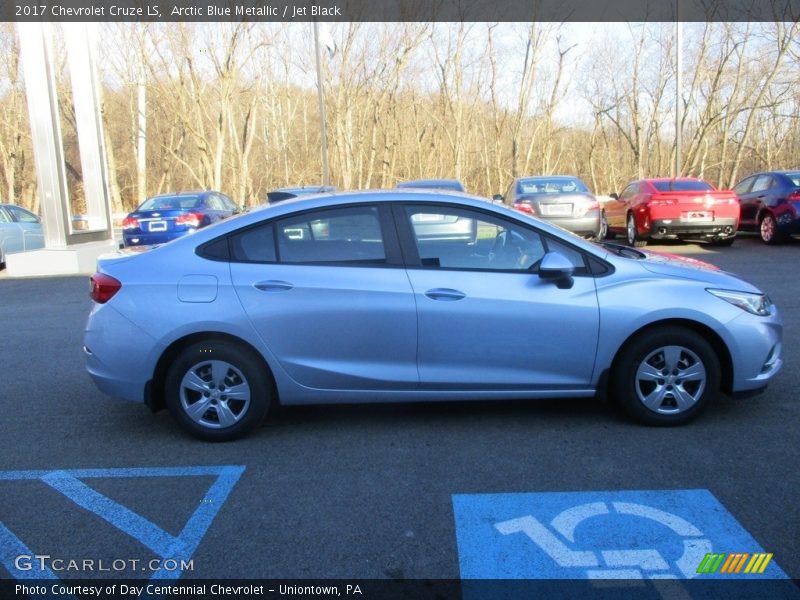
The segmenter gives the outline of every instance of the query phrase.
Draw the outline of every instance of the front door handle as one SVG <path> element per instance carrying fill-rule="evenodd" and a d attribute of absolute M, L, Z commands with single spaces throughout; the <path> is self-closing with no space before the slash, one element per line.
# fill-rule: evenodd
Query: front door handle
<path fill-rule="evenodd" d="M 456 301 L 465 298 L 466 294 L 458 290 L 446 288 L 435 288 L 425 292 L 425 296 L 433 300 L 446 301 Z"/>
<path fill-rule="evenodd" d="M 254 287 L 262 291 L 286 291 L 292 289 L 294 286 L 290 283 L 285 281 L 275 280 L 269 280 L 260 282 L 254 284 Z"/>

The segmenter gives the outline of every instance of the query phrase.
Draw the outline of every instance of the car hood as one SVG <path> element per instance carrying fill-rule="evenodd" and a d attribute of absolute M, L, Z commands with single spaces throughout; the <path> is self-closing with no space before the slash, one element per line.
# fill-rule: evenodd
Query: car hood
<path fill-rule="evenodd" d="M 735 275 L 724 271 L 716 266 L 700 260 L 679 255 L 648 250 L 638 250 L 645 257 L 639 260 L 642 267 L 648 271 L 655 274 L 693 280 L 707 283 L 710 285 L 726 289 L 762 293 L 759 289 Z"/>

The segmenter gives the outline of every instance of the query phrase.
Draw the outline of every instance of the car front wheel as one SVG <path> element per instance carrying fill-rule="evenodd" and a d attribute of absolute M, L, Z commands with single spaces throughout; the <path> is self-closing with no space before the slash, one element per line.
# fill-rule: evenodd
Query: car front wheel
<path fill-rule="evenodd" d="M 711 398 L 718 393 L 720 386 L 720 370 L 719 361 L 714 351 L 705 339 L 693 331 L 681 328 L 669 328 L 646 332 L 635 339 L 623 349 L 615 364 L 612 388 L 612 393 L 621 406 L 631 417 L 640 422 L 653 425 L 679 425 L 694 419 L 705 409 Z"/>
<path fill-rule="evenodd" d="M 182 427 L 196 437 L 210 441 L 228 441 L 242 436 L 261 423 L 268 410 L 271 399 L 271 386 L 263 365 L 251 352 L 233 343 L 215 340 L 207 342 L 193 344 L 181 352 L 168 371 L 165 382 L 166 402 L 169 411 Z"/>

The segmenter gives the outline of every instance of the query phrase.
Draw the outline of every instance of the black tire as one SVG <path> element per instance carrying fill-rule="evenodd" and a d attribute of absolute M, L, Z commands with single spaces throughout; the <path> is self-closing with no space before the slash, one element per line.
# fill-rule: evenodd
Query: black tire
<path fill-rule="evenodd" d="M 630 341 L 621 351 L 614 364 L 611 389 L 612 395 L 627 414 L 638 422 L 651 425 L 667 426 L 684 424 L 696 418 L 718 394 L 720 389 L 720 367 L 719 360 L 710 344 L 694 331 L 679 327 L 647 331 Z"/>
<path fill-rule="evenodd" d="M 774 217 L 771 213 L 767 212 L 762 217 L 759 223 L 759 231 L 761 239 L 765 244 L 772 245 L 776 245 L 783 242 L 783 237 L 778 228 L 777 223 Z"/>
<path fill-rule="evenodd" d="M 607 220 L 604 212 L 601 214 L 600 221 L 597 233 L 593 237 L 594 242 L 601 242 L 607 238 L 609 234 Z"/>
<path fill-rule="evenodd" d="M 270 376 L 262 362 L 250 351 L 232 342 L 213 340 L 208 342 L 193 344 L 182 351 L 170 367 L 165 380 L 165 396 L 167 408 L 180 426 L 196 437 L 208 441 L 229 441 L 243 436 L 262 422 L 271 404 L 272 388 Z"/>
<path fill-rule="evenodd" d="M 626 238 L 629 246 L 634 247 L 645 247 L 647 244 L 647 240 L 640 237 L 636 228 L 635 218 L 633 213 L 629 213 L 626 222 Z"/>

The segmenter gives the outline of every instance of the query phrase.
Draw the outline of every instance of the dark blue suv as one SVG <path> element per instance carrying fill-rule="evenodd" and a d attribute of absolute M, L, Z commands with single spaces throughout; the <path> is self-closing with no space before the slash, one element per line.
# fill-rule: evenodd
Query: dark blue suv
<path fill-rule="evenodd" d="M 800 233 L 800 171 L 771 171 L 751 175 L 737 184 L 734 189 L 740 199 L 741 205 L 740 230 L 759 232 L 762 240 L 768 244 L 777 244 L 785 240 L 787 236 Z"/>
<path fill-rule="evenodd" d="M 183 192 L 159 195 L 149 198 L 123 220 L 123 243 L 124 247 L 151 245 L 164 243 L 240 212 L 239 208 L 230 198 L 219 192 L 213 191 L 199 191 L 195 192 Z"/>

